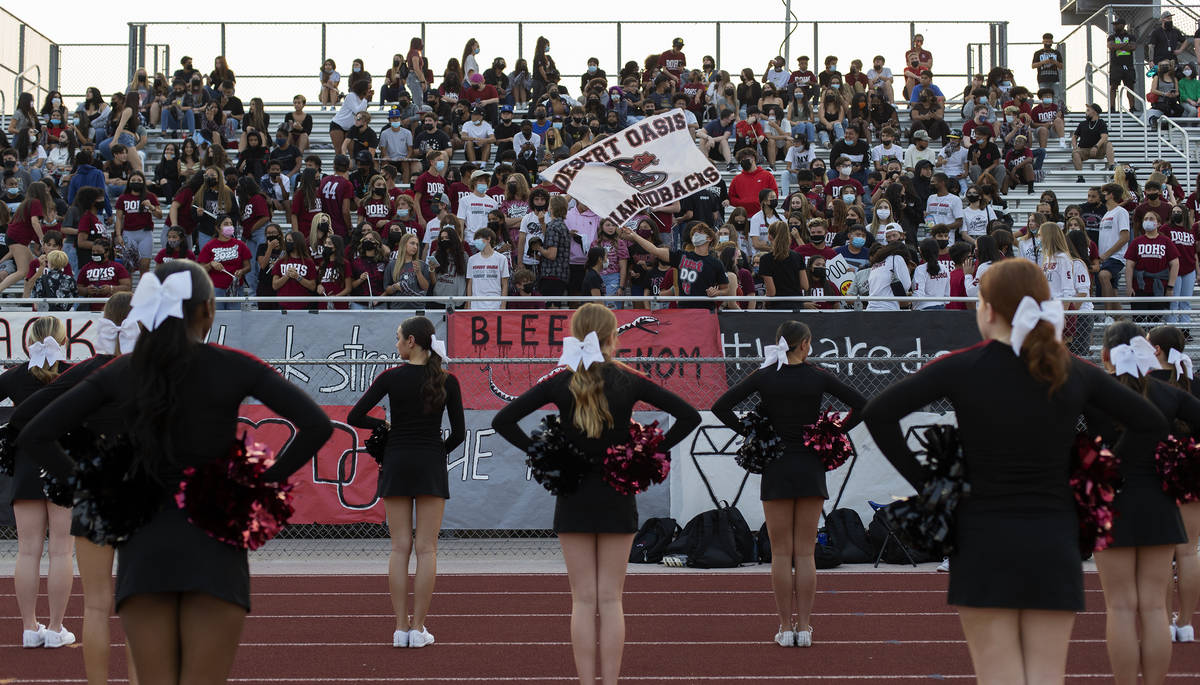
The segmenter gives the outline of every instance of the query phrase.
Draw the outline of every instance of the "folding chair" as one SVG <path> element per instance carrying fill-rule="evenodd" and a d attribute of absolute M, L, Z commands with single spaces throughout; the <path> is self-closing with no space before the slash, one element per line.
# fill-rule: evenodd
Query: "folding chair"
<path fill-rule="evenodd" d="M 911 564 L 915 567 L 918 565 L 910 551 L 907 547 L 896 534 L 885 518 L 879 518 L 880 523 L 886 528 L 888 533 L 881 547 L 874 565 L 876 569 L 880 563 L 888 545 L 894 542 L 903 552 Z M 874 501 L 868 500 L 868 503 L 875 513 L 887 506 Z"/>

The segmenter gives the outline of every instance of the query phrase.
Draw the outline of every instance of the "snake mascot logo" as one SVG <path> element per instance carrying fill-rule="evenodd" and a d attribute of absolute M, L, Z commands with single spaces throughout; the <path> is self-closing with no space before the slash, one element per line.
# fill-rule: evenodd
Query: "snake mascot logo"
<path fill-rule="evenodd" d="M 613 167 L 622 177 L 624 183 L 640 192 L 648 191 L 666 182 L 667 174 L 663 172 L 644 172 L 646 168 L 659 163 L 659 158 L 652 153 L 644 152 L 636 155 L 632 158 L 622 158 L 609 161 L 607 165 Z"/>

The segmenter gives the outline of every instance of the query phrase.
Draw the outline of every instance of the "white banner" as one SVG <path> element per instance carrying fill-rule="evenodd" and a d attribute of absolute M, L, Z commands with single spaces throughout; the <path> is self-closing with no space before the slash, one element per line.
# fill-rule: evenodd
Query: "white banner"
<path fill-rule="evenodd" d="M 578 154 L 545 170 L 540 176 L 586 205 L 596 214 L 610 218 L 620 224 L 644 210 L 673 203 L 720 181 L 720 174 L 694 143 L 683 110 L 675 109 L 642 120 L 582 150 Z"/>

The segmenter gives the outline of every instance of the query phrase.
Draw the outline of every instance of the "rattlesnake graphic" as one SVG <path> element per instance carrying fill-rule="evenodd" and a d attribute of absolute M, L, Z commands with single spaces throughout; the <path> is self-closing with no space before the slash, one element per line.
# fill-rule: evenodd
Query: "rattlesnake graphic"
<path fill-rule="evenodd" d="M 624 332 L 637 328 L 651 334 L 657 335 L 658 331 L 652 330 L 648 327 L 661 325 L 661 321 L 657 317 L 646 315 L 636 317 L 631 321 L 618 327 L 617 332 L 618 336 Z M 489 388 L 494 395 L 505 402 L 511 402 L 517 399 L 516 395 L 509 394 L 503 390 L 495 383 L 493 370 L 490 363 L 484 365 L 481 370 L 487 372 Z M 533 385 L 539 384 L 562 371 L 566 367 L 558 366 L 537 379 Z"/>

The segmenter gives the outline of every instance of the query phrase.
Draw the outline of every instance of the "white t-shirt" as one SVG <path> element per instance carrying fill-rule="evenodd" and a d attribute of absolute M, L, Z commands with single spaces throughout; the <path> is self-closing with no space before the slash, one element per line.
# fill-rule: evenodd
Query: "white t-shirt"
<path fill-rule="evenodd" d="M 935 275 L 930 275 L 928 268 L 928 263 L 919 264 L 914 271 L 912 279 L 912 295 L 919 297 L 949 297 L 950 279 L 950 272 L 945 268 L 946 263 L 939 260 L 940 271 Z M 946 304 L 937 302 L 918 302 L 914 303 L 915 309 L 927 309 Z"/>
<path fill-rule="evenodd" d="M 914 142 L 906 149 L 903 159 L 903 166 L 907 169 L 914 169 L 918 161 L 927 160 L 932 163 L 936 162 L 937 151 L 928 145 L 924 150 L 918 150 Z"/>
<path fill-rule="evenodd" d="M 530 240 L 534 238 L 541 238 L 543 234 L 543 227 L 536 214 L 532 212 L 528 212 L 523 218 L 519 229 L 519 233 L 524 236 L 524 244 L 525 252 L 522 256 L 522 263 L 527 266 L 537 266 L 540 262 L 540 255 L 530 252 Z"/>
<path fill-rule="evenodd" d="M 815 153 L 810 146 L 806 149 L 794 145 L 788 148 L 785 161 L 789 170 L 793 172 L 808 168 L 811 163 L 815 158 Z"/>
<path fill-rule="evenodd" d="M 405 128 L 393 128 L 389 125 L 380 135 L 380 148 L 386 150 L 385 159 L 394 161 L 404 159 L 409 155 L 409 151 L 413 143 L 412 132 Z"/>
<path fill-rule="evenodd" d="M 1040 266 L 1044 255 L 1043 254 L 1040 237 L 1027 234 L 1017 241 L 1017 256 L 1031 261 Z"/>
<path fill-rule="evenodd" d="M 478 122 L 469 121 L 462 124 L 461 131 L 464 138 L 485 139 L 494 136 L 494 130 L 491 124 L 482 120 Z"/>
<path fill-rule="evenodd" d="M 1100 222 L 1098 233 L 1098 250 L 1102 258 L 1104 254 L 1112 248 L 1120 239 L 1120 231 L 1130 231 L 1130 220 L 1128 211 L 1120 205 L 1105 213 Z M 1122 253 L 1118 251 L 1111 255 L 1110 258 L 1121 259 Z"/>
<path fill-rule="evenodd" d="M 997 218 L 995 212 L 989 204 L 982 209 L 974 209 L 969 206 L 963 207 L 963 224 L 962 228 L 968 236 L 977 237 L 986 235 L 986 231 L 988 223 Z"/>
<path fill-rule="evenodd" d="M 1074 276 L 1075 297 L 1090 297 L 1092 292 L 1092 286 L 1089 265 L 1082 260 L 1078 259 L 1073 259 L 1072 268 Z M 1089 301 L 1081 304 L 1079 310 L 1090 311 L 1094 309 L 1093 303 Z"/>
<path fill-rule="evenodd" d="M 470 257 L 467 264 L 467 272 L 466 277 L 470 283 L 472 296 L 504 296 L 502 279 L 507 279 L 510 275 L 510 270 L 508 256 L 494 251 L 490 257 L 484 257 L 482 253 L 478 253 Z M 501 301 L 474 301 L 469 308 L 474 309 L 496 310 L 501 309 Z"/>
<path fill-rule="evenodd" d="M 423 242 L 426 247 L 425 254 L 429 254 L 430 250 L 437 240 L 438 235 L 440 231 L 441 225 L 440 219 L 434 218 L 427 222 Z"/>
<path fill-rule="evenodd" d="M 880 70 L 876 71 L 873 67 L 865 73 L 872 87 L 878 87 L 885 83 L 891 83 L 893 79 L 893 74 L 890 68 L 884 67 Z"/>
<path fill-rule="evenodd" d="M 750 218 L 749 224 L 748 235 L 752 239 L 756 237 L 769 242 L 767 237 L 768 233 L 769 224 L 778 221 L 787 221 L 784 217 L 777 213 L 772 217 L 768 219 L 761 210 Z M 757 254 L 758 250 L 754 249 L 752 240 L 751 239 L 749 255 Z"/>
<path fill-rule="evenodd" d="M 903 161 L 905 154 L 905 150 L 894 142 L 890 147 L 886 147 L 881 143 L 875 146 L 870 149 L 870 156 L 872 163 L 876 166 L 881 166 L 881 162 L 885 159 L 895 159 L 899 161 Z"/>
<path fill-rule="evenodd" d="M 898 281 L 906 292 L 911 288 L 911 279 L 907 265 L 901 255 L 891 255 L 884 261 L 870 267 L 870 272 L 868 277 L 869 295 L 873 297 L 884 296 L 890 297 L 894 295 L 891 286 L 894 279 Z M 899 302 L 891 301 L 873 301 L 868 302 L 866 310 L 900 310 Z"/>
<path fill-rule="evenodd" d="M 1050 289 L 1052 298 L 1057 299 L 1074 296 L 1076 292 L 1076 277 L 1074 273 L 1074 259 L 1065 253 L 1058 253 L 1048 263 L 1044 262 L 1040 265 L 1047 279 Z"/>
<path fill-rule="evenodd" d="M 522 132 L 517 132 L 513 137 L 513 149 L 519 154 L 521 149 L 526 142 L 531 143 L 535 149 L 540 149 L 542 145 L 542 139 L 540 135 L 536 133 L 531 133 L 527 139 Z"/>
<path fill-rule="evenodd" d="M 993 262 L 984 262 L 976 266 L 974 277 L 966 276 L 964 284 L 968 297 L 977 297 L 980 283 L 984 274 Z"/>
<path fill-rule="evenodd" d="M 964 218 L 962 202 L 958 196 L 952 193 L 947 193 L 944 197 L 936 194 L 930 195 L 927 201 L 926 214 L 932 216 L 934 224 L 952 225 L 958 219 Z M 951 246 L 954 243 L 957 231 L 952 229 L 949 237 Z"/>
<path fill-rule="evenodd" d="M 358 113 L 366 110 L 371 103 L 367 100 L 361 98 L 356 94 L 351 92 L 346 94 L 342 106 L 332 119 L 331 122 L 339 126 L 344 130 L 348 131 L 354 124 L 355 118 Z"/>
<path fill-rule="evenodd" d="M 964 173 L 968 155 L 967 149 L 959 143 L 956 150 L 952 151 L 950 144 L 944 147 L 938 152 L 938 157 L 947 160 L 940 170 L 953 180 Z"/>
<path fill-rule="evenodd" d="M 791 71 L 773 67 L 766 72 L 766 79 L 775 86 L 777 90 L 782 90 L 786 87 L 791 78 Z"/>
<path fill-rule="evenodd" d="M 468 241 L 472 239 L 476 230 L 487 227 L 488 221 L 488 212 L 499 207 L 499 202 L 496 198 L 486 195 L 480 196 L 473 193 L 461 198 L 459 202 L 457 217 L 465 222 L 466 237 Z"/>

